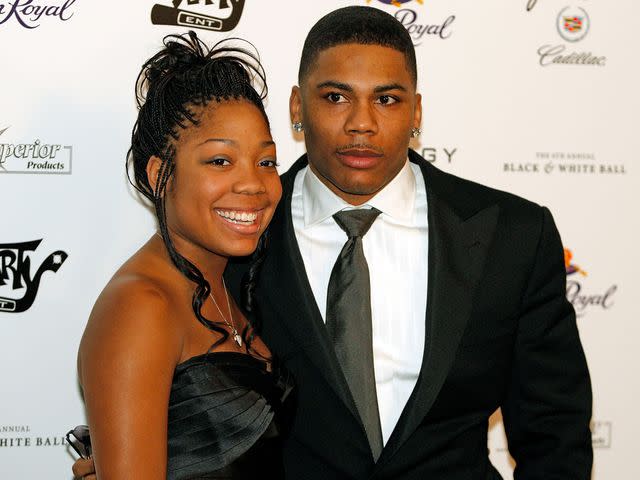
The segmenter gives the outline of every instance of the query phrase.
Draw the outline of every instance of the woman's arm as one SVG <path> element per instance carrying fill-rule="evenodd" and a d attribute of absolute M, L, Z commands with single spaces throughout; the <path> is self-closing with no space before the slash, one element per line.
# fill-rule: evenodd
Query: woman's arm
<path fill-rule="evenodd" d="M 175 322 L 172 322 L 167 299 L 161 290 L 154 287 L 146 280 L 123 278 L 112 281 L 97 301 L 82 339 L 79 352 L 79 370 L 91 433 L 94 458 L 98 479 L 103 480 L 134 478 L 138 480 L 166 479 L 167 424 L 168 402 L 174 368 L 180 357 L 182 339 Z"/>

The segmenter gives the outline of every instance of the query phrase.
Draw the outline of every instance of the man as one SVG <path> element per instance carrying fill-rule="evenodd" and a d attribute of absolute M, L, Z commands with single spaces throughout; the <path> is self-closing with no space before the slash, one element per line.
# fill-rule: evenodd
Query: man
<path fill-rule="evenodd" d="M 307 151 L 282 177 L 283 197 L 269 230 L 270 241 L 257 288 L 265 341 L 296 378 L 297 407 L 283 455 L 288 479 L 500 479 L 487 457 L 488 417 L 501 407 L 517 479 L 589 479 L 592 460 L 590 437 L 591 392 L 587 368 L 577 332 L 574 311 L 564 296 L 565 280 L 562 246 L 549 211 L 530 202 L 441 172 L 408 148 L 411 136 L 419 134 L 421 110 L 413 45 L 405 29 L 390 15 L 369 7 L 346 7 L 326 15 L 311 30 L 304 44 L 297 87 L 292 90 L 290 109 L 294 129 L 304 132 Z M 237 285 L 241 268 L 227 273 Z M 348 222 L 369 227 L 354 233 Z M 352 211 L 375 212 L 364 220 Z"/>

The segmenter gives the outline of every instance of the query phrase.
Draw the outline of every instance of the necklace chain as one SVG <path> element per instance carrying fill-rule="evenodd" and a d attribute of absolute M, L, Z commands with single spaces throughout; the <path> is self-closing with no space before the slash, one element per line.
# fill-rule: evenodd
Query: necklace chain
<path fill-rule="evenodd" d="M 224 322 L 231 331 L 233 336 L 234 341 L 238 344 L 239 347 L 242 347 L 242 338 L 239 333 L 235 325 L 232 312 L 227 288 L 223 277 L 222 281 L 228 308 L 229 316 L 231 323 L 226 319 L 214 297 L 210 291 L 209 296 L 217 309 L 220 315 Z M 162 239 L 164 238 L 156 230 L 155 234 Z"/>
<path fill-rule="evenodd" d="M 238 331 L 235 326 L 228 293 L 225 282 L 223 277 L 222 281 L 224 289 L 231 323 L 225 317 L 216 301 L 211 292 L 209 292 L 209 296 L 213 302 L 225 324 L 228 326 L 232 333 L 234 341 L 241 347 L 242 345 L 242 339 Z"/>

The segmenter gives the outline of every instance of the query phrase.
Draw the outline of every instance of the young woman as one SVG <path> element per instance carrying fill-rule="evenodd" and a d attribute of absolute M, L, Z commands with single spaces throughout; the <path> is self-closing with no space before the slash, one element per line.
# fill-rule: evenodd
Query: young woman
<path fill-rule="evenodd" d="M 228 291 L 222 275 L 230 257 L 254 255 L 254 264 L 245 281 L 245 311 L 252 311 L 252 285 L 259 266 L 265 231 L 282 193 L 276 166 L 276 151 L 262 102 L 263 96 L 251 84 L 254 78 L 266 89 L 262 67 L 254 54 L 224 41 L 207 50 L 192 31 L 188 35 L 165 37 L 164 48 L 145 63 L 137 81 L 138 118 L 134 127 L 128 160 L 134 186 L 153 204 L 160 229 L 114 274 L 95 304 L 80 345 L 79 370 L 90 427 L 97 478 L 101 480 L 119 479 L 274 478 L 282 477 L 277 422 L 283 400 L 292 385 L 272 364 L 270 353 Z"/>

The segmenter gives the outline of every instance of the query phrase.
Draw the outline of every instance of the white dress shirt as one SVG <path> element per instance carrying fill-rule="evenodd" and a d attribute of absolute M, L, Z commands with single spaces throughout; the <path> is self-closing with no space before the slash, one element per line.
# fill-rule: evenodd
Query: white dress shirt
<path fill-rule="evenodd" d="M 393 180 L 364 205 L 355 208 L 330 191 L 307 166 L 300 171 L 295 178 L 291 205 L 294 230 L 311 288 L 322 317 L 326 322 L 327 291 L 331 272 L 339 253 L 347 240 L 346 234 L 336 223 L 332 215 L 344 209 L 375 207 L 382 212 L 363 238 L 363 248 L 370 272 L 374 368 L 383 441 L 386 444 L 414 388 L 421 369 L 425 337 L 427 282 L 428 230 L 426 189 L 423 176 L 418 166 L 408 161 Z"/>

